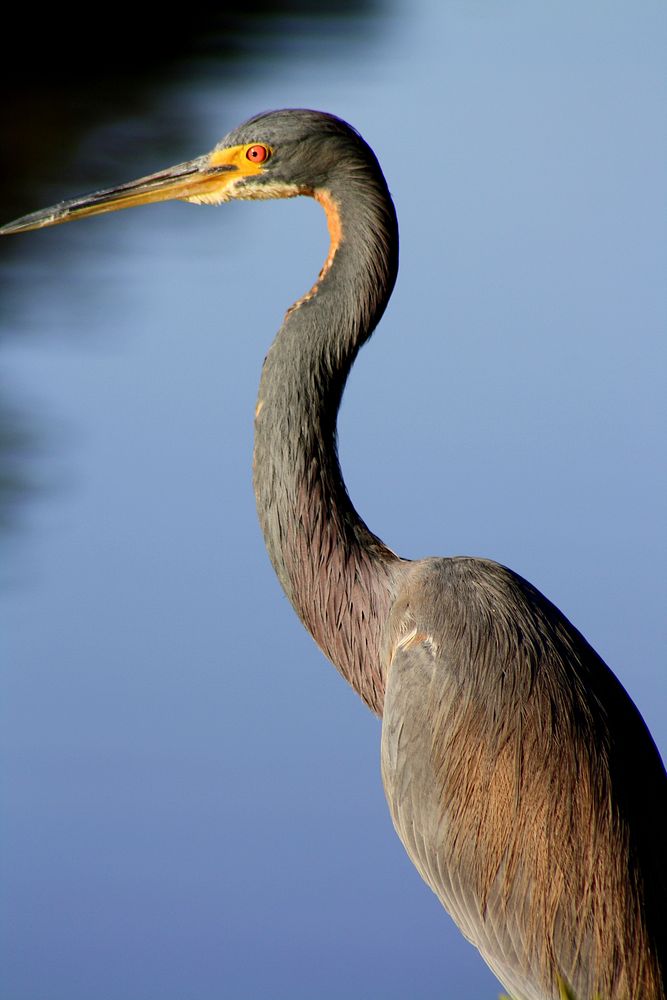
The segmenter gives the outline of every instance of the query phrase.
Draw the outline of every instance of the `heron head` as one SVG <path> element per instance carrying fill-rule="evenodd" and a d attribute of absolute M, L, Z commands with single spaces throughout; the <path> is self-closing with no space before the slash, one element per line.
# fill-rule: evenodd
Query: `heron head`
<path fill-rule="evenodd" d="M 0 235 L 42 228 L 89 216 L 149 203 L 177 199 L 195 203 L 216 204 L 233 199 L 278 198 L 307 194 L 312 195 L 325 186 L 333 171 L 348 167 L 358 169 L 360 160 L 375 163 L 374 155 L 356 132 L 339 118 L 322 112 L 298 109 L 274 111 L 256 116 L 227 135 L 210 153 L 128 183 L 60 203 L 52 207 L 23 217 L 1 228 Z"/>

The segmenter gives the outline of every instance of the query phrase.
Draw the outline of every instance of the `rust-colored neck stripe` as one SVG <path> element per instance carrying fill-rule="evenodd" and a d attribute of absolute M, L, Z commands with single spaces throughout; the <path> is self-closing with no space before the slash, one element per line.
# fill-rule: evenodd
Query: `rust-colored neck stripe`
<path fill-rule="evenodd" d="M 302 296 L 287 310 L 286 317 L 316 295 L 323 280 L 332 266 L 336 253 L 343 239 L 343 229 L 339 205 L 329 190 L 325 189 L 305 189 L 300 193 L 314 198 L 324 209 L 330 236 L 330 244 L 328 254 L 315 282 L 309 291 Z"/>

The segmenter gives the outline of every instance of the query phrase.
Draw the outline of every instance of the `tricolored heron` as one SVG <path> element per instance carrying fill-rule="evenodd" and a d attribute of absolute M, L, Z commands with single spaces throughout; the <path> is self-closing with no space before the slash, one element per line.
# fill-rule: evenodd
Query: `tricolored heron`
<path fill-rule="evenodd" d="M 336 453 L 336 418 L 345 382 L 357 353 L 382 316 L 398 272 L 397 216 L 383 175 L 372 150 L 352 128 L 332 115 L 306 110 L 284 110 L 257 116 L 225 137 L 211 153 L 140 180 L 58 205 L 5 226 L 3 234 L 33 229 L 99 213 L 172 198 L 215 204 L 231 199 L 313 196 L 325 208 L 331 239 L 328 257 L 314 287 L 290 308 L 263 366 L 255 422 L 254 480 L 259 518 L 273 566 L 295 610 L 324 652 L 372 710 L 382 717 L 382 776 L 394 824 L 413 862 L 462 930 L 517 1000 L 555 1000 L 569 986 L 581 1000 L 665 1000 L 667 988 L 667 777 L 655 745 L 637 709 L 610 670 L 559 610 L 519 575 L 493 562 L 470 558 L 435 558 L 413 561 L 398 557 L 364 525 L 348 497 Z"/>

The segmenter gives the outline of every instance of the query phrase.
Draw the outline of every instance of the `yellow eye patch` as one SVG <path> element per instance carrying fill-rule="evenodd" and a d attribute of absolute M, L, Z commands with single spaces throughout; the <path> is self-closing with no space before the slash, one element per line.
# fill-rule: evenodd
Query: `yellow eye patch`
<path fill-rule="evenodd" d="M 209 163 L 211 167 L 222 166 L 232 166 L 243 176 L 250 176 L 262 173 L 263 165 L 270 158 L 272 150 L 265 144 L 252 143 L 215 150 L 210 154 Z M 259 150 L 264 150 L 266 154 L 262 159 Z"/>

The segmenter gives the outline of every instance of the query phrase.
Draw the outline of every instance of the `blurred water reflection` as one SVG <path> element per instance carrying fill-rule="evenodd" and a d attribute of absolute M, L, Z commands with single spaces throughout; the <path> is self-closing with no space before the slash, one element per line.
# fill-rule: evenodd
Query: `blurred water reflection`
<path fill-rule="evenodd" d="M 166 139 L 182 141 L 187 123 L 156 118 L 154 104 L 165 86 L 183 89 L 208 73 L 220 88 L 250 73 L 276 72 L 283 60 L 316 45 L 325 59 L 344 41 L 347 46 L 366 43 L 377 34 L 389 0 L 246 0 L 242 7 L 233 3 L 199 4 L 195 17 L 174 16 L 138 7 L 129 17 L 111 14 L 104 25 L 93 29 L 85 16 L 65 19 L 57 7 L 47 7 L 36 20 L 30 8 L 17 6 L 13 13 L 12 35 L 25 40 L 26 56 L 4 61 L 0 69 L 3 97 L 0 118 L 3 140 L 0 162 L 0 206 L 12 215 L 23 214 L 45 180 L 58 178 L 90 128 L 98 129 L 106 122 L 127 122 L 133 116 L 154 131 L 142 137 L 149 147 Z M 76 157 L 76 179 L 86 179 L 86 156 Z M 108 152 L 98 156 L 98 166 L 104 176 Z"/>

